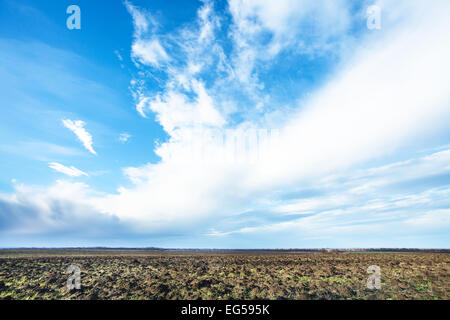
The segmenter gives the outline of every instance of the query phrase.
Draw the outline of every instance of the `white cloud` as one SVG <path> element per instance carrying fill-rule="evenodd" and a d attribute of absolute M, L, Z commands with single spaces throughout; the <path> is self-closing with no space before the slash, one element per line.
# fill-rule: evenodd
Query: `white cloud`
<path fill-rule="evenodd" d="M 192 73 L 187 72 L 183 65 L 171 70 L 166 90 L 156 97 L 142 96 L 138 108 L 143 113 L 147 110 L 155 111 L 157 119 L 171 138 L 155 150 L 162 158 L 160 163 L 127 170 L 137 184 L 131 188 L 121 188 L 118 195 L 110 195 L 103 204 L 103 209 L 126 219 L 143 220 L 153 227 L 166 225 L 174 221 L 185 223 L 198 219 L 219 218 L 263 204 L 274 190 L 285 190 L 299 184 L 305 184 L 374 159 L 378 159 L 413 144 L 418 137 L 424 140 L 432 137 L 436 130 L 447 130 L 445 120 L 449 114 L 450 71 L 448 57 L 450 49 L 447 39 L 449 24 L 445 9 L 438 13 L 431 9 L 421 13 L 422 22 L 403 20 L 389 32 L 363 38 L 358 50 L 347 56 L 348 62 L 342 65 L 322 88 L 309 97 L 296 112 L 289 114 L 285 123 L 278 123 L 281 134 L 277 145 L 263 154 L 255 165 L 232 163 L 181 163 L 172 159 L 188 159 L 192 134 L 194 128 L 222 127 L 228 122 L 213 89 L 206 88 L 199 79 L 198 69 Z M 289 2 L 284 11 L 272 12 L 272 5 L 263 3 L 250 7 L 261 16 L 263 27 L 281 35 L 290 29 L 276 23 L 291 15 Z M 202 52 L 202 47 L 194 36 L 189 52 Z M 331 28 L 332 11 L 324 13 L 324 29 Z M 293 11 L 311 13 L 321 7 L 299 7 L 294 6 Z M 229 129 L 258 128 L 257 123 L 243 123 Z M 196 65 L 197 54 L 191 54 L 187 65 Z M 317 210 L 312 203 L 303 205 L 303 210 Z M 200 18 L 199 29 L 189 29 L 188 33 L 201 30 L 205 23 Z M 347 23 L 345 22 L 334 31 L 345 32 Z M 216 152 L 223 151 L 218 144 Z M 449 6 L 443 2 L 441 9 Z M 339 197 L 335 201 L 346 200 Z"/>
<path fill-rule="evenodd" d="M 261 162 L 250 178 L 249 183 L 257 185 L 273 185 L 273 180 L 285 183 L 316 174 L 325 174 L 332 171 L 350 167 L 355 164 L 389 155 L 400 148 L 417 147 L 418 140 L 427 141 L 438 133 L 449 133 L 445 120 L 450 114 L 450 61 L 446 58 L 450 53 L 450 43 L 446 41 L 450 24 L 445 16 L 449 11 L 448 4 L 444 4 L 441 12 L 430 10 L 421 13 L 423 22 L 412 20 L 377 39 L 367 39 L 361 47 L 329 82 L 303 103 L 303 108 L 289 120 L 282 130 L 278 146 Z M 413 39 L 417 37 L 421 40 L 419 45 Z"/>
<path fill-rule="evenodd" d="M 172 135 L 175 129 L 182 127 L 203 126 L 222 126 L 225 122 L 221 114 L 215 109 L 212 98 L 209 96 L 202 83 L 194 80 L 191 83 L 193 92 L 198 96 L 191 103 L 186 96 L 175 91 L 170 90 L 162 96 L 158 96 L 152 100 L 147 100 L 147 107 L 157 114 L 157 120 L 163 127 L 165 131 Z M 139 110 L 146 110 L 142 108 Z"/>
<path fill-rule="evenodd" d="M 243 33 L 247 30 L 247 35 L 252 36 L 266 29 L 274 34 L 275 40 L 286 39 L 297 42 L 302 40 L 305 33 L 314 33 L 315 36 L 326 38 L 344 33 L 350 24 L 349 2 L 344 0 L 339 0 L 331 2 L 324 0 L 311 1 L 303 0 L 281 0 L 276 2 L 268 0 L 230 0 L 229 5 L 230 11 L 235 22 L 237 30 Z"/>
<path fill-rule="evenodd" d="M 179 30 L 173 34 L 165 35 L 165 41 L 171 49 L 171 55 L 177 58 L 172 59 L 163 47 L 161 39 L 153 29 L 149 35 L 136 37 L 132 45 L 132 55 L 144 65 L 141 69 L 145 70 L 145 65 L 158 68 L 164 67 L 162 71 L 166 74 L 167 78 L 161 79 L 153 77 L 163 89 L 156 93 L 153 87 L 150 91 L 144 87 L 147 79 L 146 72 L 141 73 L 142 77 L 138 80 L 134 79 L 131 84 L 133 95 L 136 100 L 136 109 L 141 116 L 145 117 L 149 110 L 156 113 L 161 124 L 168 130 L 172 130 L 181 124 L 192 125 L 207 125 L 220 126 L 225 122 L 221 106 L 215 105 L 215 95 L 225 88 L 217 83 L 217 90 L 212 90 L 206 86 L 205 71 L 210 77 L 222 72 L 222 78 L 226 76 L 230 71 L 222 48 L 215 39 L 215 33 L 220 25 L 219 20 L 212 9 L 212 5 L 208 0 L 198 11 L 198 16 L 195 23 Z M 136 33 L 139 28 L 134 28 Z"/>
<path fill-rule="evenodd" d="M 86 149 L 93 154 L 96 155 L 96 153 L 92 145 L 93 143 L 91 134 L 84 129 L 85 123 L 84 121 L 78 120 L 72 121 L 74 120 L 64 119 L 66 120 L 62 120 L 64 126 L 73 132 L 78 138 Z"/>
<path fill-rule="evenodd" d="M 128 11 L 131 15 L 133 19 L 133 23 L 135 31 L 135 37 L 139 37 L 144 34 L 148 32 L 150 26 L 155 27 L 156 23 L 151 14 L 145 11 L 146 10 L 139 9 L 128 1 L 124 1 L 125 5 Z"/>
<path fill-rule="evenodd" d="M 139 39 L 133 43 L 132 48 L 132 57 L 136 59 L 141 63 L 145 65 L 153 66 L 158 67 L 161 63 L 169 60 L 169 57 L 164 49 L 160 43 L 159 40 L 155 39 L 145 40 Z"/>
<path fill-rule="evenodd" d="M 67 235 L 71 233 L 79 236 L 99 236 L 117 229 L 118 219 L 109 215 L 105 215 L 96 210 L 91 199 L 100 195 L 89 188 L 86 184 L 57 180 L 55 184 L 48 187 L 14 185 L 14 193 L 10 195 L 0 194 L 0 230 L 8 234 L 22 235 L 57 234 L 63 232 Z M 125 225 L 121 225 L 122 230 L 127 227 Z"/>
<path fill-rule="evenodd" d="M 234 23 L 231 29 L 231 35 L 234 40 L 235 50 L 232 61 L 236 80 L 247 86 L 251 90 L 259 89 L 262 85 L 257 70 L 260 64 L 266 65 L 272 63 L 275 57 L 284 50 L 312 55 L 327 53 L 339 54 L 341 44 L 346 40 L 348 30 L 351 25 L 349 1 L 341 0 L 334 1 L 318 0 L 314 1 L 302 0 L 282 0 L 278 1 L 266 0 L 229 0 L 229 9 Z"/>
<path fill-rule="evenodd" d="M 88 176 L 88 174 L 80 170 L 73 166 L 68 167 L 56 162 L 50 162 L 49 165 L 50 168 L 67 175 L 70 176 L 74 177 L 78 177 L 84 175 L 84 176 Z"/>
<path fill-rule="evenodd" d="M 330 176 L 302 185 L 303 189 L 313 188 L 319 191 L 313 196 L 303 196 L 301 190 L 295 199 L 279 199 L 266 206 L 266 210 L 272 214 L 293 217 L 287 222 L 264 223 L 250 228 L 246 226 L 235 229 L 216 230 L 209 234 L 219 236 L 238 234 L 264 234 L 269 232 L 292 233 L 313 235 L 317 234 L 326 235 L 343 235 L 347 232 L 365 232 L 369 235 L 379 232 L 394 232 L 398 230 L 411 231 L 411 227 L 415 228 L 414 232 L 430 229 L 444 229 L 450 227 L 447 207 L 450 205 L 450 189 L 449 185 L 450 169 L 448 165 L 450 161 L 450 149 L 415 159 L 392 163 L 382 166 L 362 170 L 342 172 L 338 175 Z"/>
<path fill-rule="evenodd" d="M 157 23 L 150 13 L 133 5 L 129 2 L 125 0 L 125 5 L 128 11 L 131 15 L 133 19 L 134 33 L 134 40 L 132 46 L 131 54 L 132 58 L 146 66 L 160 67 L 164 63 L 170 60 L 170 58 L 167 53 L 156 34 L 157 27 Z"/>
<path fill-rule="evenodd" d="M 125 143 L 123 142 L 127 142 L 131 137 L 131 135 L 130 134 L 125 132 L 126 133 L 121 133 L 119 136 L 119 141 Z"/>

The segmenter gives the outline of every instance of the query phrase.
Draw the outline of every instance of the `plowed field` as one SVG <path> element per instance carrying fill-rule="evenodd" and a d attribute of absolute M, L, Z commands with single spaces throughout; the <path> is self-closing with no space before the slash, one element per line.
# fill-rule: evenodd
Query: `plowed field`
<path fill-rule="evenodd" d="M 0 254 L 0 299 L 450 299 L 450 254 L 414 253 L 355 253 L 333 254 L 163 254 L 111 253 L 85 254 L 79 252 L 75 254 Z M 65 273 L 69 265 L 77 265 L 81 271 L 81 288 L 69 290 L 66 282 L 70 274 Z M 369 289 L 366 285 L 368 277 L 367 268 L 372 265 L 380 266 L 381 289 Z"/>

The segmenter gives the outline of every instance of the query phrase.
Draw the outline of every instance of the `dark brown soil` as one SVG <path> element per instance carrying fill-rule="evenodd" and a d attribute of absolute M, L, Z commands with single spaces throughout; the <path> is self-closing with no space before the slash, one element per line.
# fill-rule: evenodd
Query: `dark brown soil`
<path fill-rule="evenodd" d="M 82 252 L 76 255 L 64 254 L 58 255 L 4 255 L 0 257 L 0 299 L 450 299 L 450 255 L 429 253 L 374 253 L 253 255 L 215 254 L 123 254 L 104 253 L 84 255 Z M 81 270 L 81 290 L 68 290 L 66 268 L 72 264 L 79 266 Z M 381 290 L 371 290 L 366 287 L 366 281 L 370 275 L 365 272 L 370 265 L 378 265 L 381 270 Z"/>

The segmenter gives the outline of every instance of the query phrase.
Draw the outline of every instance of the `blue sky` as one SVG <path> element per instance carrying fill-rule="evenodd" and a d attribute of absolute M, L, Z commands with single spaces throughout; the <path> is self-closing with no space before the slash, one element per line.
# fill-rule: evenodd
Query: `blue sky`
<path fill-rule="evenodd" d="M 361 247 L 450 247 L 450 67 L 449 22 L 450 4 L 446 1 L 325 1 L 284 0 L 172 1 L 4 1 L 0 7 L 0 246 L 141 246 L 223 248 Z M 81 30 L 69 30 L 66 25 L 68 5 L 77 4 L 81 11 Z M 367 8 L 379 8 L 380 28 L 368 28 Z"/>

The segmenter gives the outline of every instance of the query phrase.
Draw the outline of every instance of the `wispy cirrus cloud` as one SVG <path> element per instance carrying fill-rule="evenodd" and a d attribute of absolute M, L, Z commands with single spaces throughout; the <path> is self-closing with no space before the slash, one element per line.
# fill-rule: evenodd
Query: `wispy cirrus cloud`
<path fill-rule="evenodd" d="M 90 152 L 95 155 L 97 154 L 95 150 L 93 148 L 93 143 L 91 134 L 84 128 L 85 124 L 86 123 L 80 120 L 76 120 L 64 119 L 62 122 L 64 126 L 73 132 L 82 143 L 85 148 Z"/>
<path fill-rule="evenodd" d="M 280 198 L 273 197 L 271 203 L 267 204 L 265 214 L 246 212 L 223 223 L 221 228 L 215 227 L 208 231 L 209 236 L 220 237 L 246 236 L 259 237 L 270 234 L 272 238 L 290 238 L 294 234 L 306 241 L 310 238 L 323 239 L 324 246 L 331 240 L 345 243 L 347 237 L 358 237 L 363 233 L 367 238 L 359 240 L 362 246 L 376 246 L 382 243 L 392 247 L 392 239 L 419 238 L 433 229 L 439 232 L 450 227 L 449 202 L 450 188 L 450 149 L 421 157 L 388 164 L 383 166 L 353 171 L 349 170 L 333 176 L 327 176 L 291 191 L 288 198 L 279 192 Z M 386 241 L 378 238 L 378 233 L 388 237 Z"/>
<path fill-rule="evenodd" d="M 132 46 L 132 58 L 137 62 L 148 66 L 159 67 L 170 60 L 170 58 L 163 46 L 158 36 L 156 35 L 157 23 L 151 14 L 145 10 L 139 9 L 129 2 L 125 0 L 125 7 L 131 15 L 133 19 L 134 31 L 134 40 Z"/>
<path fill-rule="evenodd" d="M 50 168 L 55 170 L 66 175 L 74 177 L 84 176 L 88 176 L 88 174 L 84 172 L 73 166 L 68 167 L 56 162 L 50 162 L 49 165 Z"/>
<path fill-rule="evenodd" d="M 233 23 L 230 29 L 230 34 L 234 42 L 235 50 L 231 56 L 231 60 L 236 80 L 254 90 L 254 94 L 260 92 L 259 88 L 264 85 L 264 80 L 260 78 L 260 69 L 262 64 L 267 66 L 276 62 L 276 57 L 287 50 L 304 55 L 304 57 L 327 54 L 340 55 L 340 47 L 346 43 L 349 36 L 349 30 L 352 26 L 351 10 L 352 6 L 350 2 L 343 0 L 331 1 L 321 0 L 314 1 L 284 0 L 279 1 L 263 0 L 230 0 L 228 4 Z"/>

